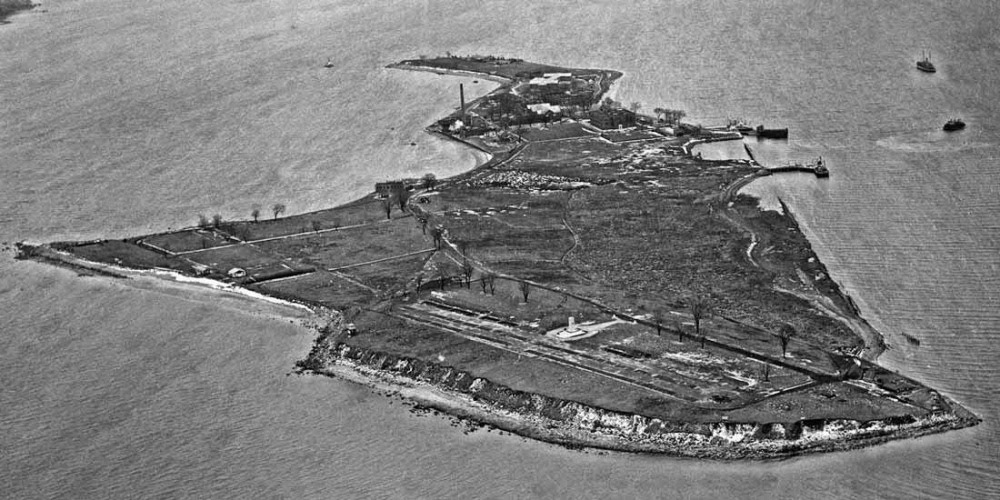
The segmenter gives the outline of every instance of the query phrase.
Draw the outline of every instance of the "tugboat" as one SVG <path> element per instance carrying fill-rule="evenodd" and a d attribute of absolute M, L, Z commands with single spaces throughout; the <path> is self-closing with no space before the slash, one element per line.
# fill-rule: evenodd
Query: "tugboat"
<path fill-rule="evenodd" d="M 935 73 L 936 69 L 932 62 L 931 62 L 929 58 L 929 54 L 925 54 L 923 60 L 917 61 L 917 69 L 926 72 L 931 73 Z"/>
<path fill-rule="evenodd" d="M 822 157 L 819 157 L 813 169 L 814 173 L 817 177 L 829 177 L 829 171 L 825 165 L 823 161 Z"/>
<path fill-rule="evenodd" d="M 965 123 L 960 119 L 956 118 L 948 121 L 943 127 L 943 131 L 956 131 L 965 128 Z"/>

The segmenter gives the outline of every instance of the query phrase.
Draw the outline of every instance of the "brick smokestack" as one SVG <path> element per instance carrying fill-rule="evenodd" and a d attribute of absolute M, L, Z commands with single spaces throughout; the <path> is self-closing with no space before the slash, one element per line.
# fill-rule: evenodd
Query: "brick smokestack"
<path fill-rule="evenodd" d="M 460 86 L 460 111 L 461 117 L 464 121 L 465 117 L 464 110 L 465 106 L 464 93 L 464 88 L 463 84 L 460 83 L 459 88 Z"/>

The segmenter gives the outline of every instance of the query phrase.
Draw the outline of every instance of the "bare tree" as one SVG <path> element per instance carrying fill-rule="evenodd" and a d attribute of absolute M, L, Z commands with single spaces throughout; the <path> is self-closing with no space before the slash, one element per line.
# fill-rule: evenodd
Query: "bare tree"
<path fill-rule="evenodd" d="M 467 259 L 463 259 L 461 266 L 461 270 L 467 286 L 467 288 L 471 288 L 471 278 L 474 272 L 474 267 L 472 263 Z"/>
<path fill-rule="evenodd" d="M 261 206 L 258 204 L 253 204 L 251 208 L 251 215 L 253 219 L 254 223 L 258 223 L 259 217 L 261 213 Z"/>
<path fill-rule="evenodd" d="M 221 225 L 223 221 L 222 215 L 218 214 L 214 214 L 212 217 L 212 224 L 214 228 L 218 229 Z"/>
<path fill-rule="evenodd" d="M 311 226 L 314 232 L 319 232 L 322 226 L 322 225 L 321 221 L 316 220 L 312 220 L 314 221 L 311 221 Z"/>
<path fill-rule="evenodd" d="M 209 227 L 211 223 L 209 218 L 207 217 L 203 214 L 199 214 L 198 219 L 198 226 L 202 228 L 206 228 Z"/>
<path fill-rule="evenodd" d="M 384 211 L 386 215 L 387 220 L 391 219 L 392 203 L 392 198 L 385 198 L 381 200 L 381 206 Z"/>
<path fill-rule="evenodd" d="M 700 324 L 702 320 L 711 317 L 713 310 L 713 306 L 710 296 L 699 294 L 689 299 L 688 304 L 691 313 L 695 323 L 696 331 L 696 335 L 701 336 L 702 343 L 702 347 L 704 347 L 705 339 L 701 334 L 700 329 Z"/>
<path fill-rule="evenodd" d="M 490 294 L 493 295 L 495 294 L 495 282 L 497 275 L 491 271 L 487 271 L 482 278 L 484 282 L 488 284 L 490 290 Z"/>
<path fill-rule="evenodd" d="M 440 290 L 445 290 L 446 283 L 449 279 L 447 272 L 442 268 L 438 268 L 437 272 L 438 276 Z"/>
<path fill-rule="evenodd" d="M 440 226 L 436 226 L 431 229 L 431 235 L 434 241 L 435 247 L 437 249 L 441 249 L 443 238 L 443 230 Z"/>
<path fill-rule="evenodd" d="M 778 337 L 781 344 L 782 350 L 782 358 L 786 357 L 787 347 L 791 339 L 797 335 L 796 329 L 791 325 L 785 322 L 779 329 L 778 333 Z"/>
<path fill-rule="evenodd" d="M 656 331 L 657 335 L 660 336 L 662 328 L 663 317 L 662 313 L 658 312 L 653 312 L 651 316 L 651 320 L 655 323 Z"/>
<path fill-rule="evenodd" d="M 278 217 L 278 216 L 286 211 L 286 207 L 285 204 L 281 203 L 277 203 L 272 206 L 272 211 L 275 221 Z"/>
<path fill-rule="evenodd" d="M 518 285 L 518 289 L 519 289 L 524 299 L 524 302 L 527 303 L 528 301 L 529 294 L 531 290 L 531 284 L 526 281 L 519 281 Z"/>
<path fill-rule="evenodd" d="M 398 202 L 399 208 L 402 212 L 406 209 L 406 205 L 411 196 L 411 192 L 404 189 L 400 189 L 395 195 Z"/>
<path fill-rule="evenodd" d="M 637 114 L 639 114 L 638 113 L 642 106 L 640 102 L 636 101 L 635 101 L 630 104 L 629 109 L 632 113 Z"/>
<path fill-rule="evenodd" d="M 456 245 L 458 250 L 461 255 L 467 255 L 467 251 L 469 246 L 469 242 L 464 240 L 459 240 L 461 241 L 456 242 Z"/>

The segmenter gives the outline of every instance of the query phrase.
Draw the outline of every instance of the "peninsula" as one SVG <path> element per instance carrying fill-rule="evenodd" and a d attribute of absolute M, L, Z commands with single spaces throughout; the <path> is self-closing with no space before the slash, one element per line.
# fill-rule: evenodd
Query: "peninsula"
<path fill-rule="evenodd" d="M 252 208 L 250 219 L 234 221 L 202 217 L 196 228 L 124 239 L 19 246 L 19 257 L 69 265 L 84 272 L 121 275 L 145 269 L 198 277 L 311 307 L 319 320 L 317 340 L 299 370 L 349 379 L 400 394 L 425 406 L 544 441 L 571 446 L 723 459 L 770 458 L 853 448 L 974 425 L 980 419 L 936 391 L 874 363 L 884 348 L 880 334 L 870 327 L 817 258 L 789 210 L 761 211 L 755 199 L 737 193 L 742 186 L 772 172 L 751 160 L 706 161 L 690 152 L 698 142 L 739 139 L 740 131 L 683 123 L 683 111 L 657 108 L 644 115 L 640 104 L 623 105 L 605 96 L 620 73 L 608 70 L 564 68 L 495 56 L 447 57 L 402 61 L 391 68 L 451 73 L 498 81 L 496 90 L 468 102 L 458 88 L 455 112 L 428 126 L 428 131 L 488 153 L 492 159 L 469 172 L 443 180 L 432 175 L 377 184 L 373 194 L 336 208 L 284 217 L 285 205 Z"/>

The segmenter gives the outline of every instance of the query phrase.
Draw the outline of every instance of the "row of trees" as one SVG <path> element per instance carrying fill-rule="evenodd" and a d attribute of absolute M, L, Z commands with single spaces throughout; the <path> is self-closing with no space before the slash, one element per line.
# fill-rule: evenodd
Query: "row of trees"
<path fill-rule="evenodd" d="M 210 227 L 219 228 L 223 222 L 223 217 L 219 214 L 214 214 L 210 219 L 203 214 L 198 216 L 198 226 L 204 228 Z M 286 205 L 282 203 L 276 203 L 271 208 L 272 213 L 275 220 L 283 213 L 286 211 Z M 251 210 L 251 215 L 254 223 L 258 223 L 262 208 L 259 204 L 253 204 Z"/>
<path fill-rule="evenodd" d="M 708 295 L 698 294 L 688 299 L 687 302 L 688 309 L 695 323 L 695 334 L 701 341 L 701 347 L 704 348 L 706 337 L 701 334 L 700 327 L 703 320 L 711 318 L 714 313 L 714 305 L 711 299 Z M 778 330 L 777 337 L 781 346 L 783 358 L 787 356 L 787 349 L 791 340 L 796 337 L 798 333 L 795 327 L 787 323 L 783 323 Z M 654 313 L 652 320 L 655 324 L 657 331 L 657 335 L 661 335 L 664 319 L 661 313 Z M 678 340 L 683 342 L 683 332 L 681 328 L 676 328 L 679 336 Z"/>

